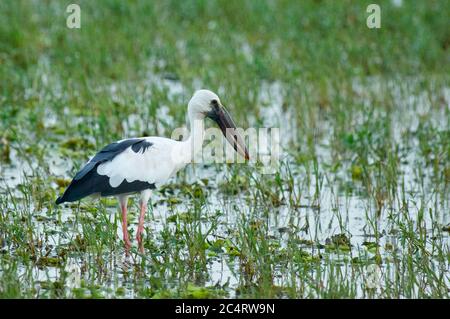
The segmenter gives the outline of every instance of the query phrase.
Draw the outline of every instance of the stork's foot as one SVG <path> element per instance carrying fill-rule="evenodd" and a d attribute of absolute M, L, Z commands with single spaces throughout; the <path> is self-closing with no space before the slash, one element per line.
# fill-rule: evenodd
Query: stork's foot
<path fill-rule="evenodd" d="M 143 230 L 139 230 L 139 228 L 136 235 L 136 241 L 137 239 L 139 249 L 142 254 L 144 251 L 143 240 L 142 242 L 143 237 L 142 234 Z"/>
<path fill-rule="evenodd" d="M 132 243 L 131 242 L 129 239 L 124 239 L 124 245 L 126 254 L 128 255 L 130 251 Z"/>
<path fill-rule="evenodd" d="M 136 237 L 138 244 L 140 252 L 143 253 L 144 251 L 143 243 L 142 238 L 143 240 L 144 223 L 144 219 L 147 208 L 147 204 L 145 199 L 144 201 L 141 201 L 140 213 L 138 226 L 137 230 Z"/>
<path fill-rule="evenodd" d="M 128 197 L 124 196 L 123 197 L 119 197 L 120 202 L 120 206 L 122 213 L 122 224 L 123 240 L 124 242 L 126 255 L 129 255 L 129 253 L 131 246 L 131 240 L 130 242 L 127 226 L 128 228 L 127 219 L 127 198 Z"/>
<path fill-rule="evenodd" d="M 142 238 L 137 236 L 137 238 L 139 250 L 142 253 L 144 253 L 144 247 L 143 243 Z"/>

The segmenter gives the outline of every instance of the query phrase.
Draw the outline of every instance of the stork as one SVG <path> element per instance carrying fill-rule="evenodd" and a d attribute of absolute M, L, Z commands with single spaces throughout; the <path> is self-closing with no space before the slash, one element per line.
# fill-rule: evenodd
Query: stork
<path fill-rule="evenodd" d="M 142 237 L 144 226 L 144 218 L 152 190 L 165 183 L 180 170 L 193 160 L 195 155 L 200 151 L 204 136 L 204 119 L 209 118 L 217 123 L 223 134 L 236 151 L 247 160 L 249 159 L 248 151 L 242 138 L 236 130 L 236 125 L 216 94 L 208 90 L 197 90 L 189 102 L 187 109 L 190 129 L 190 136 L 184 141 L 178 141 L 171 139 L 157 136 L 124 139 L 105 146 L 78 171 L 62 196 L 57 198 L 56 204 L 77 201 L 88 196 L 117 196 L 121 210 L 123 238 L 127 254 L 131 246 L 127 228 L 127 201 L 130 195 L 140 192 L 140 211 L 136 236 L 140 251 L 143 252 Z"/>

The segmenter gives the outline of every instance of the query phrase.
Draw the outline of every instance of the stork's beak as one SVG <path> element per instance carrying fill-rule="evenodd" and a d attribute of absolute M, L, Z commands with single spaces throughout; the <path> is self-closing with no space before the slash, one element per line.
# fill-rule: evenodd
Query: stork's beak
<path fill-rule="evenodd" d="M 222 105 L 215 105 L 213 110 L 207 113 L 207 117 L 208 117 L 216 122 L 220 128 L 223 134 L 236 151 L 247 160 L 249 160 L 249 156 L 248 151 L 242 137 L 236 129 L 236 125 L 227 111 Z"/>

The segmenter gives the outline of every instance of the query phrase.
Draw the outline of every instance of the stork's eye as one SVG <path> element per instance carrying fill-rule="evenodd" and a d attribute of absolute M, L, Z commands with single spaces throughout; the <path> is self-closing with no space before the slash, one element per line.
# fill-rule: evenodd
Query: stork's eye
<path fill-rule="evenodd" d="M 211 102 L 211 105 L 216 106 L 218 105 L 218 101 L 215 99 L 214 98 Z"/>

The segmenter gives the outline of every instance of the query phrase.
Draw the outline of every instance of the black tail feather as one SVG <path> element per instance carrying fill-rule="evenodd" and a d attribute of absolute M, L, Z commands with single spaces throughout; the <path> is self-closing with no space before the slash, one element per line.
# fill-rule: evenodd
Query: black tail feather
<path fill-rule="evenodd" d="M 60 204 L 66 202 L 73 202 L 95 193 L 101 192 L 102 185 L 97 182 L 99 181 L 92 177 L 92 171 L 79 180 L 73 179 L 67 188 L 62 196 L 58 197 L 55 203 Z"/>

